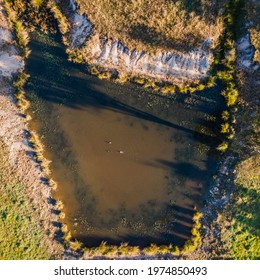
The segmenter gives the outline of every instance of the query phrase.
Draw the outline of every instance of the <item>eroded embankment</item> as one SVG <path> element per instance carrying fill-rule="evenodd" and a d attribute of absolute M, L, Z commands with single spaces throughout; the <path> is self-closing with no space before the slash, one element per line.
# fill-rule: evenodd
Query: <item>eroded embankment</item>
<path fill-rule="evenodd" d="M 23 58 L 19 55 L 4 8 L 4 2 L 0 0 L 0 45 L 1 49 L 0 56 L 0 83 L 1 87 L 0 91 L 0 132 L 1 154 L 5 154 L 9 163 L 1 167 L 2 176 L 8 176 L 7 182 L 17 181 L 20 187 L 25 186 L 23 191 L 32 203 L 31 207 L 34 209 L 36 217 L 35 228 L 39 228 L 42 235 L 42 242 L 45 243 L 48 252 L 46 256 L 53 257 L 60 257 L 62 249 L 55 240 L 57 237 L 57 225 L 59 225 L 58 217 L 55 213 L 55 203 L 51 197 L 51 189 L 47 182 L 45 174 L 43 173 L 39 164 L 35 162 L 35 151 L 29 142 L 28 137 L 28 128 L 26 116 L 21 113 L 16 104 L 12 83 L 14 76 L 23 70 L 24 63 Z M 25 248 L 21 250 L 19 242 L 15 242 L 17 236 L 13 236 L 13 240 L 1 240 L 1 244 L 6 242 L 6 250 L 9 250 L 10 245 L 15 254 L 8 254 L 8 258 L 16 258 L 16 251 L 23 250 L 28 258 L 38 258 L 33 255 L 28 255 Z M 2 259 L 6 256 L 3 251 Z M 36 246 L 42 246 L 38 244 L 33 244 Z M 2 190 L 4 195 L 5 189 Z M 15 194 L 16 190 L 12 193 Z"/>
<path fill-rule="evenodd" d="M 80 14 L 74 1 L 70 0 L 71 13 L 69 19 L 71 23 L 69 34 L 69 52 L 75 52 L 79 54 L 81 58 L 90 64 L 100 66 L 107 70 L 119 72 L 119 76 L 131 75 L 152 78 L 157 80 L 180 83 L 189 81 L 200 80 L 208 76 L 211 63 L 213 59 L 210 49 L 211 43 L 210 37 L 202 44 L 200 48 L 194 49 L 186 53 L 182 53 L 174 51 L 158 51 L 152 54 L 141 50 L 132 49 L 131 46 L 126 46 L 118 40 L 108 39 L 103 39 L 97 34 L 93 34 L 94 26 L 88 19 L 86 15 Z"/>

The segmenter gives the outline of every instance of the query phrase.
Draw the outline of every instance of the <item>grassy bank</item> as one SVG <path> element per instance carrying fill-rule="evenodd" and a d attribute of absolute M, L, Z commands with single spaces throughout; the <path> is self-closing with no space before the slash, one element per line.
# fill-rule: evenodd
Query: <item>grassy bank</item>
<path fill-rule="evenodd" d="M 258 214 L 260 210 L 260 179 L 259 132 L 260 134 L 259 125 L 260 120 L 259 107 L 258 108 L 260 91 L 258 84 L 260 80 L 260 71 L 259 69 L 252 73 L 240 72 L 238 76 L 239 80 L 240 94 L 240 105 L 236 115 L 236 137 L 230 146 L 231 151 L 238 156 L 238 161 L 234 168 L 234 190 L 231 203 L 227 210 L 226 218 L 233 217 L 230 221 L 230 228 L 227 229 L 226 236 L 226 240 L 230 248 L 230 257 L 237 259 L 260 259 L 260 219 Z"/>
<path fill-rule="evenodd" d="M 76 0 L 81 12 L 86 14 L 95 26 L 94 32 L 98 33 L 104 38 L 112 38 L 115 40 L 120 40 L 127 46 L 132 49 L 136 48 L 140 50 L 149 51 L 155 51 L 159 49 L 183 51 L 201 46 L 202 42 L 207 38 L 213 38 L 213 43 L 217 43 L 219 36 L 222 32 L 223 24 L 221 15 L 223 11 L 222 6 L 229 1 L 222 0 L 215 4 L 210 1 L 197 0 L 189 1 L 180 1 L 158 0 L 154 1 L 148 0 L 119 1 L 99 0 L 95 1 L 87 0 Z"/>
<path fill-rule="evenodd" d="M 228 243 L 230 247 L 230 256 L 235 259 L 260 259 L 260 219 L 258 214 L 260 210 L 260 167 L 260 158 L 258 153 L 259 149 L 259 124 L 260 118 L 258 105 L 260 92 L 258 84 L 260 80 L 260 69 L 253 72 L 243 72 L 237 69 L 236 72 L 236 80 L 239 91 L 238 104 L 233 121 L 236 132 L 236 136 L 230 147 L 231 152 L 237 156 L 238 160 L 234 169 L 234 192 L 231 198 L 231 202 L 227 210 L 227 220 L 232 217 L 230 221 L 231 227 L 227 229 Z M 251 1 L 233 1 L 236 2 L 241 2 L 246 20 L 251 21 L 250 33 L 253 30 L 259 30 L 259 19 L 257 20 L 256 14 L 259 7 L 259 3 Z M 259 42 L 252 36 L 252 42 L 255 48 L 259 51 Z M 242 35 L 238 25 L 236 25 L 237 39 Z M 259 58 L 259 53 L 255 52 L 255 58 L 256 62 Z M 236 20 L 244 21 L 241 16 Z"/>
<path fill-rule="evenodd" d="M 231 250 L 230 248 L 231 257 L 235 259 L 260 259 L 260 216 L 257 214 L 260 213 L 260 205 L 259 201 L 260 195 L 260 155 L 252 156 L 247 159 L 240 162 L 237 167 L 236 170 L 235 182 L 237 187 L 234 202 L 236 206 L 229 209 L 233 218 L 231 222 L 231 226 L 229 234 Z"/>
<path fill-rule="evenodd" d="M 12 172 L 11 168 L 8 164 L 8 160 L 4 153 L 5 148 L 1 144 L 0 149 L 0 259 L 51 259 L 52 257 L 46 242 L 47 237 L 41 225 L 40 217 L 39 216 L 33 207 L 32 203 L 25 191 L 26 187 L 22 184 L 19 181 Z"/>
<path fill-rule="evenodd" d="M 258 105 L 260 91 L 258 86 L 260 79 L 260 69 L 247 72 L 236 67 L 235 44 L 234 40 L 239 39 L 245 32 L 245 16 L 250 20 L 249 14 L 244 13 L 248 8 L 248 2 L 240 0 L 230 1 L 229 10 L 232 12 L 226 15 L 225 22 L 226 30 L 223 39 L 224 47 L 221 62 L 223 70 L 217 74 L 226 88 L 222 93 L 226 101 L 227 110 L 222 113 L 223 123 L 220 131 L 224 134 L 223 143 L 218 147 L 222 151 L 227 151 L 227 155 L 233 158 L 232 162 L 228 166 L 224 166 L 225 173 L 219 174 L 219 178 L 222 178 L 221 189 L 227 192 L 227 197 L 230 196 L 228 204 L 224 206 L 221 211 L 217 210 L 217 218 L 215 222 L 215 228 L 218 232 L 217 242 L 212 248 L 214 258 L 222 257 L 236 259 L 260 259 L 260 220 L 258 214 L 260 210 L 260 178 L 259 174 L 260 170 L 259 144 L 259 124 L 260 118 Z M 253 21 L 254 19 L 254 14 L 257 10 L 251 10 Z M 250 28 L 256 28 L 255 24 Z"/>

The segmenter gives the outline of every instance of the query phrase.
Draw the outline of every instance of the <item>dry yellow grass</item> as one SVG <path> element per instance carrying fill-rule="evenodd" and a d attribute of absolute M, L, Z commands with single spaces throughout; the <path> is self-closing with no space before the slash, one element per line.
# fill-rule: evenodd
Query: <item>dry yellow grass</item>
<path fill-rule="evenodd" d="M 130 47 L 144 50 L 153 51 L 159 48 L 167 50 L 174 49 L 180 51 L 188 50 L 200 46 L 206 38 L 212 38 L 214 43 L 216 43 L 223 29 L 222 14 L 224 10 L 224 4 L 228 2 L 227 0 L 221 0 L 214 4 L 215 1 L 195 0 L 183 0 L 181 1 L 169 0 L 98 0 L 94 1 L 90 0 L 77 0 L 81 13 L 85 13 L 95 26 L 95 32 L 106 38 L 120 39 L 126 45 Z"/>

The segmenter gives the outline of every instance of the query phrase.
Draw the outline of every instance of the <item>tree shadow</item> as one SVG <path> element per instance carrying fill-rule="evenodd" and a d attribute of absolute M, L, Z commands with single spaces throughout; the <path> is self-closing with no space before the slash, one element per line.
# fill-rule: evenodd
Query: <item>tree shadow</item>
<path fill-rule="evenodd" d="M 162 118 L 130 105 L 126 102 L 122 102 L 116 98 L 105 93 L 107 91 L 119 90 L 128 92 L 125 87 L 115 86 L 108 82 L 99 80 L 87 74 L 85 66 L 77 65 L 67 61 L 68 58 L 61 46 L 53 44 L 47 45 L 36 39 L 31 40 L 30 46 L 32 52 L 27 64 L 27 72 L 31 73 L 31 78 L 27 88 L 31 99 L 30 92 L 34 92 L 37 98 L 47 101 L 50 107 L 52 103 L 61 105 L 72 108 L 76 110 L 82 110 L 91 109 L 92 114 L 98 114 L 100 110 L 104 109 L 135 117 L 139 119 L 148 121 L 178 130 L 192 138 L 197 137 L 202 139 L 197 139 L 198 142 L 203 140 L 207 144 L 213 141 L 213 137 L 206 137 L 198 131 L 191 129 L 167 119 Z M 152 243 L 161 244 L 166 244 L 173 243 L 181 246 L 191 235 L 193 208 L 188 208 L 169 205 L 173 210 L 175 214 L 168 228 L 155 236 L 151 235 L 145 235 L 143 236 L 131 234 L 122 235 L 119 240 L 105 236 L 98 237 L 89 235 L 83 235 L 77 238 L 86 242 L 89 247 L 97 246 L 104 240 L 111 244 L 119 245 L 123 240 L 132 245 L 148 246 Z M 207 175 L 207 172 L 190 163 L 182 161 L 177 163 L 160 159 L 156 159 L 151 163 L 146 163 L 162 168 L 169 168 L 175 175 L 184 177 L 198 182 Z M 69 160 L 71 163 L 72 155 L 67 152 L 62 151 L 59 156 L 64 164 Z M 55 143 L 62 142 L 63 138 L 55 134 Z M 192 109 L 205 110 L 207 101 L 206 100 L 203 108 L 194 106 Z M 104 92 L 98 89 L 100 85 L 105 86 Z M 200 200 L 198 196 L 190 198 L 194 201 Z M 61 146 L 66 146 L 64 141 Z M 36 157 L 33 153 L 31 156 Z M 57 232 L 58 238 L 60 233 Z"/>
<path fill-rule="evenodd" d="M 120 101 L 115 98 L 108 95 L 97 89 L 101 83 L 98 79 L 86 74 L 86 68 L 81 65 L 76 65 L 68 61 L 67 55 L 60 46 L 54 46 L 50 45 L 46 47 L 40 42 L 36 35 L 36 39 L 32 39 L 30 43 L 30 48 L 33 52 L 28 59 L 26 68 L 27 72 L 31 74 L 30 82 L 26 87 L 26 91 L 33 92 L 40 98 L 49 102 L 63 105 L 75 109 L 80 110 L 91 109 L 94 114 L 98 114 L 99 110 L 104 109 L 120 113 L 176 129 L 193 135 L 194 131 L 136 108 Z M 112 85 L 108 82 L 102 80 L 102 86 L 113 87 L 108 90 L 112 90 L 116 87 L 127 92 L 130 90 L 118 85 Z M 30 101 L 30 94 L 28 98 Z"/>
<path fill-rule="evenodd" d="M 171 244 L 179 246 L 183 246 L 186 241 L 191 238 L 191 230 L 193 225 L 193 221 L 194 209 L 177 205 L 169 205 L 167 210 L 171 210 L 174 213 L 171 221 L 166 229 L 161 230 L 161 232 L 148 234 L 146 233 L 142 234 L 138 233 L 127 234 L 117 234 L 113 237 L 109 237 L 104 234 L 97 235 L 89 233 L 78 233 L 76 238 L 80 240 L 84 243 L 86 247 L 90 248 L 99 246 L 104 240 L 111 245 L 119 245 L 123 242 L 125 242 L 132 246 L 138 246 L 142 249 L 152 244 L 161 245 L 167 245 Z"/>

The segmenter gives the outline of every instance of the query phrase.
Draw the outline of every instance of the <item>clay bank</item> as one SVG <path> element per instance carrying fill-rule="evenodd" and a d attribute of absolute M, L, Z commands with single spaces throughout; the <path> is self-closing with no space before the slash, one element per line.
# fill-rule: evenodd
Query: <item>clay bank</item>
<path fill-rule="evenodd" d="M 80 50 L 80 53 L 89 64 L 100 66 L 107 70 L 113 71 L 117 71 L 121 76 L 126 75 L 143 76 L 171 82 L 181 82 L 204 79 L 208 74 L 213 57 L 210 50 L 211 42 L 210 38 L 206 39 L 200 47 L 185 53 L 174 51 L 163 51 L 159 50 L 154 53 L 148 53 L 141 50 L 131 49 L 131 46 L 126 46 L 119 40 L 112 40 L 114 38 L 104 39 L 98 34 L 94 33 L 95 27 L 88 19 L 86 15 L 80 14 L 74 1 L 70 0 L 70 6 L 73 12 L 70 17 L 71 24 L 69 50 Z"/>

